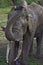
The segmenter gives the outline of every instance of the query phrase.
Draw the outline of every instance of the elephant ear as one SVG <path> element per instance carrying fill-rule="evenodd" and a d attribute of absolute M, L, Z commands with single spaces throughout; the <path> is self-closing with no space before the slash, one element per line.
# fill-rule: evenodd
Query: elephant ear
<path fill-rule="evenodd" d="M 34 32 L 35 32 L 37 25 L 38 19 L 37 15 L 33 12 L 32 11 L 29 15 L 28 13 L 28 19 L 29 17 L 28 22 L 29 29 L 31 33 Z"/>

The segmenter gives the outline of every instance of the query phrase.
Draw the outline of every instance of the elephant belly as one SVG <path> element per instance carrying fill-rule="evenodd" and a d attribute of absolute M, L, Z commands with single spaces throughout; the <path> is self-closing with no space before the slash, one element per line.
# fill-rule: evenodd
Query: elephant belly
<path fill-rule="evenodd" d="M 36 30 L 34 38 L 35 37 L 37 37 L 40 33 L 43 37 L 43 24 L 42 24 L 38 26 Z"/>

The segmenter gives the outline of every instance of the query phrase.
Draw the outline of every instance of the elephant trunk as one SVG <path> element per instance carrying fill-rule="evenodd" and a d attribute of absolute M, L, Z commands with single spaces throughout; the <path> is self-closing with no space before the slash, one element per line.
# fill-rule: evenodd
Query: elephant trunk
<path fill-rule="evenodd" d="M 10 41 L 12 40 L 13 42 L 15 39 L 13 31 L 12 33 L 13 23 L 14 25 L 17 20 L 19 16 L 20 17 L 22 14 L 24 9 L 27 9 L 27 2 L 25 0 L 21 2 L 21 4 L 22 8 L 20 10 L 14 11 L 16 13 L 12 14 L 14 15 L 10 17 L 7 24 L 5 34 L 7 39 Z"/>
<path fill-rule="evenodd" d="M 22 15 L 22 11 L 17 11 L 16 15 L 15 12 L 13 15 L 15 16 L 10 17 L 10 20 L 9 18 L 8 23 L 6 27 L 5 34 L 6 38 L 11 41 L 11 40 L 14 41 L 15 40 L 14 33 L 12 31 L 13 26 L 17 20 L 19 16 L 20 17 Z"/>

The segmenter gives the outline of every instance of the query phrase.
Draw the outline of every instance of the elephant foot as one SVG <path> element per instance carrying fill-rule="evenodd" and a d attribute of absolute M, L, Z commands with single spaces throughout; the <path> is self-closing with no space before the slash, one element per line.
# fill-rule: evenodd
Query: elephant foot
<path fill-rule="evenodd" d="M 14 63 L 16 63 L 16 65 L 24 65 L 26 64 L 22 61 L 24 60 L 18 60 Z"/>
<path fill-rule="evenodd" d="M 19 61 L 17 59 L 16 64 L 17 65 L 21 65 Z"/>
<path fill-rule="evenodd" d="M 34 57 L 36 58 L 41 62 L 43 62 L 43 55 L 39 54 L 35 54 Z"/>

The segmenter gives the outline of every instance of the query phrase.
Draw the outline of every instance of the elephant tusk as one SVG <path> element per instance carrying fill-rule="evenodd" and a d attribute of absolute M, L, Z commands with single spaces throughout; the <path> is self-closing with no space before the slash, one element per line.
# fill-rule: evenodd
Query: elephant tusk
<path fill-rule="evenodd" d="M 6 58 L 6 62 L 9 63 L 9 57 L 8 59 L 10 48 L 10 44 L 8 42 L 7 47 Z M 11 42 L 10 41 L 10 43 L 11 43 Z"/>
<path fill-rule="evenodd" d="M 22 51 L 22 47 L 23 41 L 20 41 L 19 43 L 19 47 L 17 56 L 14 60 L 14 61 L 18 60 L 20 56 Z"/>

